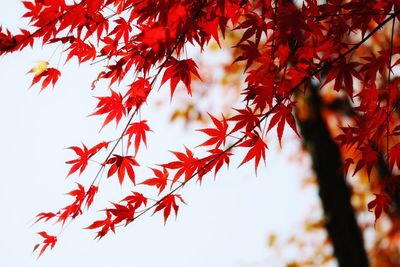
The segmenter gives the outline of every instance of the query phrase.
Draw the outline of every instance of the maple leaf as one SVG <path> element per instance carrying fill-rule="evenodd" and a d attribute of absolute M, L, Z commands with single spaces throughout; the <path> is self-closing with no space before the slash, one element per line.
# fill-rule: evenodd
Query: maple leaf
<path fill-rule="evenodd" d="M 207 162 L 208 166 L 208 170 L 214 168 L 214 177 L 216 176 L 221 167 L 225 164 L 229 167 L 230 159 L 229 157 L 233 155 L 232 153 L 219 149 L 212 149 L 207 151 L 211 154 L 202 160 L 204 161 L 202 162 Z"/>
<path fill-rule="evenodd" d="M 112 203 L 114 206 L 115 207 L 111 209 L 107 209 L 109 212 L 115 216 L 113 223 L 115 225 L 125 220 L 126 222 L 126 224 L 133 220 L 134 218 L 135 211 L 135 207 L 128 203 L 128 205 L 121 205 L 116 203 Z"/>
<path fill-rule="evenodd" d="M 34 73 L 34 76 L 32 80 L 31 87 L 43 79 L 40 91 L 42 91 L 51 83 L 54 88 L 55 84 L 58 80 L 61 74 L 59 70 L 55 68 L 47 68 L 49 62 L 45 61 L 40 61 L 27 73 Z"/>
<path fill-rule="evenodd" d="M 115 119 L 116 120 L 116 124 L 117 126 L 122 117 L 126 115 L 126 110 L 124 106 L 122 101 L 123 99 L 121 95 L 122 94 L 117 93 L 111 89 L 110 88 L 111 94 L 111 96 L 103 97 L 96 97 L 99 101 L 99 102 L 96 107 L 97 110 L 93 113 L 88 116 L 99 115 L 108 114 L 102 126 L 102 128 L 108 124 L 111 121 Z"/>
<path fill-rule="evenodd" d="M 150 186 L 156 186 L 159 190 L 159 194 L 165 189 L 168 180 L 169 174 L 168 170 L 167 170 L 164 166 L 163 171 L 157 169 L 151 168 L 155 176 L 156 177 L 149 178 L 139 184 L 142 184 Z"/>
<path fill-rule="evenodd" d="M 77 183 L 78 187 L 78 188 L 71 191 L 65 194 L 75 197 L 75 200 L 71 204 L 66 206 L 58 211 L 56 214 L 58 217 L 57 222 L 62 222 L 63 226 L 67 220 L 67 219 L 72 218 L 72 219 L 82 213 L 81 207 L 83 203 L 86 196 L 86 192 L 84 188 L 81 184 Z"/>
<path fill-rule="evenodd" d="M 284 64 L 288 58 L 290 54 L 290 49 L 287 44 L 282 44 L 276 49 L 275 54 L 275 55 L 279 60 L 279 66 L 284 66 Z"/>
<path fill-rule="evenodd" d="M 279 30 L 280 36 L 278 36 L 284 40 L 288 40 L 290 38 L 295 38 L 295 40 L 301 40 L 303 32 L 308 32 L 309 28 L 305 20 L 305 16 L 296 6 L 292 4 L 292 5 L 284 5 L 279 6 L 279 12 L 277 12 L 276 24 Z"/>
<path fill-rule="evenodd" d="M 176 198 L 180 200 L 182 203 L 186 204 L 181 195 L 177 194 L 170 194 L 166 196 L 157 204 L 157 205 L 153 213 L 153 214 L 162 210 L 163 210 L 164 224 L 165 224 L 170 214 L 171 210 L 171 208 L 173 208 L 175 213 L 175 216 L 177 216 L 179 208 L 179 207 L 176 202 Z"/>
<path fill-rule="evenodd" d="M 93 202 L 94 198 L 94 197 L 97 193 L 98 191 L 98 187 L 94 185 L 91 185 L 88 191 L 87 190 L 87 195 L 86 206 L 88 210 L 89 208 Z"/>
<path fill-rule="evenodd" d="M 72 164 L 72 166 L 68 174 L 67 173 L 67 177 L 69 176 L 78 170 L 79 170 L 79 175 L 86 169 L 89 159 L 92 157 L 99 151 L 103 148 L 107 148 L 109 143 L 107 142 L 102 142 L 98 144 L 89 149 L 83 144 L 82 143 L 83 149 L 79 147 L 75 146 L 70 147 L 67 149 L 70 149 L 74 151 L 78 157 L 77 159 L 66 161 L 66 164 Z"/>
<path fill-rule="evenodd" d="M 185 180 L 186 181 L 191 178 L 191 177 L 195 172 L 198 168 L 199 163 L 200 163 L 198 159 L 194 157 L 194 155 L 192 151 L 190 151 L 186 146 L 185 149 L 186 154 L 181 152 L 177 152 L 171 151 L 176 157 L 179 160 L 171 162 L 170 162 L 166 164 L 162 164 L 161 166 L 169 169 L 177 169 L 177 171 L 172 181 L 171 187 L 184 173 L 185 175 L 184 181 Z"/>
<path fill-rule="evenodd" d="M 238 146 L 243 147 L 250 147 L 250 149 L 243 160 L 239 166 L 240 166 L 254 158 L 255 160 L 255 170 L 257 173 L 257 169 L 261 158 L 265 161 L 265 150 L 268 148 L 267 145 L 257 133 L 249 132 L 245 133 L 248 138 L 248 139 L 243 142 Z"/>
<path fill-rule="evenodd" d="M 105 164 L 111 164 L 110 168 L 107 174 L 107 177 L 109 177 L 113 175 L 113 174 L 117 172 L 118 174 L 119 184 L 120 182 L 121 186 L 124 180 L 125 172 L 129 175 L 128 176 L 132 182 L 136 185 L 135 178 L 135 174 L 133 168 L 133 166 L 139 166 L 138 162 L 137 162 L 133 156 L 124 156 L 113 154 L 113 157 L 112 157 L 105 162 Z"/>
<path fill-rule="evenodd" d="M 259 122 L 259 115 L 257 115 L 252 111 L 250 107 L 246 107 L 245 109 L 233 109 L 239 113 L 239 114 L 232 117 L 227 120 L 230 121 L 235 121 L 236 123 L 234 127 L 230 132 L 231 133 L 235 132 L 243 128 L 245 128 L 245 132 L 250 132 L 256 124 L 257 126 Z"/>
<path fill-rule="evenodd" d="M 96 58 L 96 49 L 94 45 L 90 43 L 86 43 L 78 38 L 74 40 L 74 42 L 67 48 L 67 52 L 69 49 L 69 52 L 67 56 L 66 61 L 67 62 L 73 57 L 77 57 L 78 63 L 82 63 L 86 61 L 93 60 Z"/>
<path fill-rule="evenodd" d="M 218 148 L 222 145 L 220 144 L 225 145 L 227 135 L 228 126 L 227 122 L 224 116 L 222 116 L 222 121 L 219 120 L 214 117 L 209 113 L 206 113 L 209 115 L 213 122 L 216 127 L 217 128 L 211 128 L 199 129 L 196 131 L 200 131 L 210 136 L 210 138 L 198 146 L 208 146 L 215 145 L 215 148 Z"/>
<path fill-rule="evenodd" d="M 146 132 L 151 131 L 151 130 L 147 123 L 147 120 L 141 120 L 141 121 L 133 123 L 130 124 L 125 133 L 125 135 L 128 135 L 128 146 L 127 144 L 128 150 L 131 144 L 131 139 L 134 134 L 135 136 L 134 145 L 136 154 L 138 150 L 141 142 L 142 140 L 146 147 L 147 146 L 146 137 Z"/>
<path fill-rule="evenodd" d="M 98 220 L 94 222 L 90 225 L 84 228 L 93 230 L 91 229 L 101 228 L 101 230 L 97 232 L 95 239 L 99 238 L 100 239 L 106 235 L 109 231 L 110 230 L 115 233 L 115 225 L 113 221 L 112 220 L 112 215 L 110 211 L 108 210 L 106 210 L 106 218 L 103 220 Z"/>
<path fill-rule="evenodd" d="M 374 209 L 375 219 L 375 223 L 381 215 L 383 210 L 384 211 L 385 211 L 387 214 L 391 203 L 391 201 L 386 195 L 380 194 L 375 194 L 374 192 L 375 198 L 375 199 L 369 202 L 368 205 L 368 209 L 370 212 L 373 208 Z"/>
<path fill-rule="evenodd" d="M 363 64 L 359 72 L 365 72 L 366 76 L 365 74 L 366 79 L 368 79 L 372 82 L 376 82 L 376 77 L 378 73 L 382 74 L 385 70 L 385 68 L 388 62 L 388 58 L 384 57 L 382 51 L 380 51 L 380 56 L 378 57 L 377 58 L 375 54 L 370 54 L 372 55 L 365 57 L 361 57 L 368 62 L 364 63 Z"/>
<path fill-rule="evenodd" d="M 207 162 L 207 156 L 206 158 L 198 159 L 196 161 L 196 173 L 198 177 L 197 181 L 201 184 L 203 177 L 207 173 L 212 171 L 212 166 L 214 162 L 213 160 L 210 164 L 210 162 Z M 215 161 L 219 161 L 220 159 L 219 157 L 218 159 L 214 159 Z"/>
<path fill-rule="evenodd" d="M 9 30 L 6 30 L 6 33 L 3 33 L 2 27 L 0 25 L 0 55 L 2 55 L 6 53 L 14 50 L 17 44 L 17 40 L 16 40 L 15 36 L 13 36 Z M 30 34 L 31 33 L 28 33 L 28 37 Z"/>
<path fill-rule="evenodd" d="M 125 201 L 126 202 L 130 205 L 131 205 L 136 209 L 143 205 L 146 206 L 147 204 L 147 198 L 142 194 L 138 192 L 133 192 L 132 190 L 132 195 L 129 195 L 125 197 L 125 198 L 121 200 L 121 202 Z"/>
<path fill-rule="evenodd" d="M 253 12 L 250 13 L 245 15 L 246 19 L 238 25 L 235 29 L 246 29 L 238 43 L 238 45 L 245 41 L 249 40 L 254 34 L 255 36 L 255 40 L 257 45 L 259 44 L 261 39 L 262 33 L 265 33 L 266 37 L 267 36 L 268 26 L 269 23 L 265 23 L 265 19 L 257 14 Z"/>
<path fill-rule="evenodd" d="M 45 222 L 55 217 L 56 215 L 55 213 L 51 212 L 42 212 L 38 214 L 37 213 L 36 218 L 37 218 L 35 222 L 33 223 L 36 223 L 42 220 L 46 221 Z"/>
<path fill-rule="evenodd" d="M 278 139 L 281 146 L 281 141 L 283 134 L 285 123 L 289 123 L 288 124 L 296 134 L 296 135 L 300 137 L 300 136 L 297 130 L 295 120 L 293 115 L 292 112 L 293 103 L 288 106 L 282 105 L 281 104 L 271 119 L 268 128 L 267 132 L 268 131 L 272 128 L 277 124 L 278 124 L 277 129 L 277 131 Z"/>
<path fill-rule="evenodd" d="M 142 43 L 144 45 L 151 48 L 155 53 L 159 53 L 161 51 L 165 49 L 165 45 L 169 37 L 169 32 L 167 28 L 159 26 L 154 25 L 149 28 L 145 29 L 143 29 L 142 33 L 138 36 Z"/>
<path fill-rule="evenodd" d="M 168 13 L 168 17 L 166 25 L 167 27 L 170 31 L 170 38 L 176 38 L 179 33 L 185 25 L 185 22 L 188 20 L 187 15 L 186 7 L 182 4 L 178 4 L 171 7 Z"/>
<path fill-rule="evenodd" d="M 325 81 L 321 87 L 325 86 L 329 82 L 333 80 L 335 81 L 334 90 L 339 91 L 343 83 L 345 85 L 345 89 L 350 97 L 353 98 L 353 76 L 358 79 L 363 80 L 356 69 L 360 64 L 360 63 L 352 61 L 353 62 L 347 62 L 344 58 L 334 67 L 328 72 L 327 76 Z"/>
<path fill-rule="evenodd" d="M 127 22 L 124 18 L 120 17 L 114 21 L 117 25 L 114 28 L 109 34 L 109 36 L 114 35 L 113 40 L 115 40 L 117 42 L 123 37 L 125 45 L 126 44 L 129 42 L 129 35 L 132 30 L 131 24 Z"/>
<path fill-rule="evenodd" d="M 126 108 L 129 110 L 136 106 L 138 108 L 145 102 L 151 90 L 151 85 L 148 79 L 143 77 L 140 77 L 134 82 L 128 87 L 130 87 L 127 93 L 125 94 L 124 99 L 126 98 L 127 99 L 125 103 Z"/>
<path fill-rule="evenodd" d="M 44 231 L 37 233 L 44 239 L 42 243 L 39 243 L 34 246 L 33 252 L 36 251 L 42 244 L 42 247 L 39 253 L 38 258 L 44 253 L 46 249 L 50 246 L 50 249 L 53 249 L 57 241 L 57 237 L 55 236 L 49 235 Z"/>
<path fill-rule="evenodd" d="M 353 173 L 353 177 L 362 167 L 366 166 L 367 172 L 369 177 L 373 166 L 375 165 L 378 159 L 378 153 L 373 149 L 369 146 L 365 146 L 360 149 L 362 154 L 362 155 L 361 159 L 357 162 L 355 169 Z"/>
<path fill-rule="evenodd" d="M 235 59 L 233 63 L 246 60 L 247 62 L 244 71 L 246 71 L 260 55 L 260 53 L 258 49 L 258 45 L 255 43 L 249 40 L 246 40 L 247 44 L 240 44 L 235 47 L 238 47 L 241 51 L 242 49 L 243 53 Z"/>
<path fill-rule="evenodd" d="M 124 69 L 126 62 L 126 61 L 123 57 L 116 62 L 116 64 L 110 65 L 107 66 L 107 71 L 101 73 L 100 78 L 110 79 L 110 85 L 111 85 L 117 81 L 120 83 L 126 75 L 127 71 L 128 70 Z"/>
<path fill-rule="evenodd" d="M 43 4 L 39 2 L 35 1 L 35 2 L 22 1 L 22 2 L 24 6 L 28 11 L 24 13 L 22 17 L 27 18 L 31 18 L 30 20 L 31 24 L 35 19 L 36 18 L 40 16 L 40 12 L 42 9 L 43 8 Z"/>
<path fill-rule="evenodd" d="M 250 85 L 244 90 L 242 94 L 245 95 L 244 101 L 248 102 L 251 101 L 255 106 L 254 111 L 260 110 L 262 112 L 267 106 L 272 107 L 273 98 L 275 91 L 273 84 L 270 81 L 262 85 L 253 85 L 253 79 L 257 79 L 259 74 L 264 76 L 266 74 L 260 74 L 254 71 L 250 71 L 251 75 L 246 78 L 246 80 Z M 271 78 L 273 77 L 268 77 Z"/>
<path fill-rule="evenodd" d="M 171 57 L 165 67 L 166 67 L 161 83 L 162 86 L 166 81 L 170 80 L 170 88 L 171 100 L 174 93 L 177 85 L 179 81 L 182 81 L 186 87 L 189 95 L 193 94 L 192 93 L 191 88 L 191 74 L 195 75 L 197 78 L 201 79 L 197 71 L 197 66 L 195 62 L 191 59 L 182 60 L 178 60 L 173 57 Z"/>
<path fill-rule="evenodd" d="M 212 36 L 217 43 L 220 48 L 221 46 L 219 38 L 218 27 L 220 20 L 222 23 L 222 18 L 220 17 L 216 17 L 212 19 L 207 21 L 201 22 L 199 26 L 201 27 L 203 31 L 207 33 L 208 35 Z"/>
<path fill-rule="evenodd" d="M 76 203 L 80 205 L 82 203 L 86 196 L 86 192 L 84 188 L 81 184 L 77 183 L 76 183 L 78 186 L 78 188 L 71 191 L 65 194 L 75 197 L 75 199 L 74 203 Z"/>
<path fill-rule="evenodd" d="M 118 42 L 112 38 L 108 37 L 106 37 L 101 40 L 104 44 L 103 48 L 100 50 L 100 54 L 108 57 L 109 58 L 118 55 Z M 107 66 L 107 67 L 110 71 L 114 70 L 114 74 L 117 74 L 115 75 L 111 75 L 111 73 L 106 74 L 105 72 L 101 72 L 97 79 L 98 80 L 101 78 L 112 78 L 110 84 L 114 83 L 118 78 L 118 74 L 122 73 L 122 65 L 117 66 L 116 65 L 112 66 Z"/>

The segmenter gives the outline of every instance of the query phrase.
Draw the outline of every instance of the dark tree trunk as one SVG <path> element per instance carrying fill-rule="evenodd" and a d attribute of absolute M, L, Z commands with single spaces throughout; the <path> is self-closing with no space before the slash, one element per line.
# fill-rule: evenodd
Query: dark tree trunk
<path fill-rule="evenodd" d="M 334 255 L 338 262 L 340 267 L 365 267 L 369 266 L 368 259 L 364 246 L 362 235 L 355 217 L 355 212 L 351 204 L 351 191 L 345 180 L 345 177 L 340 173 L 340 169 L 342 162 L 341 155 L 338 147 L 331 137 L 321 114 L 320 98 L 317 87 L 310 86 L 304 99 L 305 108 L 308 108 L 307 116 L 298 120 L 304 143 L 309 151 L 311 156 L 315 173 L 319 186 L 319 195 L 323 206 L 325 226 L 334 249 Z"/>

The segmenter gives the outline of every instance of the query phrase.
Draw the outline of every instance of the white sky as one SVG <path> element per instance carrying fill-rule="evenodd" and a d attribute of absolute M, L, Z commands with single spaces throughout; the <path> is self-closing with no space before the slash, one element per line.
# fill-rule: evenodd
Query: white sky
<path fill-rule="evenodd" d="M 68 203 L 68 197 L 63 195 L 74 187 L 74 180 L 88 186 L 96 170 L 96 166 L 80 177 L 65 178 L 69 167 L 63 162 L 73 158 L 73 153 L 63 148 L 83 142 L 90 146 L 102 140 L 115 139 L 119 134 L 112 125 L 99 133 L 102 118 L 85 117 L 92 112 L 97 102 L 92 96 L 89 85 L 96 75 L 94 68 L 84 64 L 78 68 L 75 64 L 67 64 L 62 70 L 62 76 L 54 91 L 48 89 L 38 96 L 38 85 L 28 90 L 32 77 L 24 74 L 39 60 L 47 60 L 54 50 L 48 47 L 25 51 L 0 58 L 1 103 L 0 107 L 2 152 L 0 156 L 1 177 L 0 182 L 0 202 L 2 206 L 0 225 L 0 266 L 6 267 L 37 266 L 46 267 L 94 266 L 187 267 L 205 267 L 272 266 L 272 259 L 268 252 L 267 241 L 268 233 L 286 234 L 299 227 L 311 204 L 316 202 L 316 193 L 312 190 L 300 191 L 300 183 L 307 174 L 302 166 L 288 159 L 296 154 L 297 143 L 289 141 L 279 153 L 275 141 L 271 139 L 267 153 L 267 168 L 261 166 L 255 178 L 253 161 L 240 169 L 235 168 L 244 156 L 239 150 L 228 172 L 224 169 L 214 182 L 213 176 L 206 176 L 201 187 L 191 182 L 181 193 L 189 206 L 181 206 L 177 220 L 171 217 L 164 227 L 162 215 L 146 216 L 126 227 L 118 230 L 116 235 L 110 234 L 100 241 L 94 241 L 95 232 L 81 229 L 94 220 L 101 219 L 103 215 L 95 211 L 110 205 L 107 201 L 119 201 L 132 187 L 128 180 L 121 189 L 115 176 L 103 181 L 95 205 L 84 218 L 79 218 L 66 228 L 54 250 L 36 261 L 36 254 L 30 253 L 34 245 L 42 239 L 34 233 L 45 230 L 53 234 L 58 232 L 59 226 L 39 224 L 31 227 L 35 215 L 42 211 L 54 211 Z M 181 151 L 184 143 L 192 148 L 202 141 L 200 134 L 191 135 L 191 130 L 185 131 L 179 123 L 171 126 L 168 122 L 168 112 L 157 110 L 149 106 L 142 110 L 142 117 L 149 120 L 154 133 L 149 135 L 148 150 L 137 160 L 146 166 L 157 163 L 167 162 L 173 159 L 168 150 Z M 20 1 L 8 1 L 0 10 L 0 24 L 15 30 L 26 22 L 19 19 L 23 11 Z M 139 171 L 138 180 L 146 178 Z M 286 141 L 293 140 L 293 136 L 286 136 Z M 52 62 L 57 62 L 57 53 Z"/>

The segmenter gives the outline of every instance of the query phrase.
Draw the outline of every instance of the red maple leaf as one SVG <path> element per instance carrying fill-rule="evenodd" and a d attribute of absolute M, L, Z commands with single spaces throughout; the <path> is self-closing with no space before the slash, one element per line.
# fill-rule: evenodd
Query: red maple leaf
<path fill-rule="evenodd" d="M 265 162 L 265 150 L 268 148 L 267 145 L 260 136 L 256 133 L 250 132 L 246 132 L 247 139 L 238 146 L 243 147 L 250 147 L 250 149 L 243 160 L 239 166 L 240 166 L 254 158 L 255 160 L 255 170 L 257 173 L 257 170 L 259 163 L 262 157 L 263 158 Z"/>
<path fill-rule="evenodd" d="M 367 170 L 368 175 L 369 177 L 372 169 L 372 168 L 376 163 L 378 159 L 378 153 L 373 149 L 369 146 L 365 146 L 361 148 L 360 148 L 362 155 L 361 159 L 357 162 L 355 169 L 353 173 L 353 176 L 361 169 L 365 166 Z"/>
<path fill-rule="evenodd" d="M 271 119 L 268 128 L 267 132 L 268 131 L 272 128 L 277 124 L 278 124 L 277 129 L 277 131 L 278 139 L 281 146 L 281 141 L 283 134 L 285 123 L 287 123 L 297 135 L 298 136 L 300 136 L 298 132 L 296 127 L 296 123 L 293 115 L 292 112 L 293 103 L 288 106 L 282 105 L 281 104 Z"/>
<path fill-rule="evenodd" d="M 115 119 L 116 121 L 117 126 L 122 117 L 126 115 L 126 109 L 124 106 L 122 101 L 123 99 L 121 95 L 110 89 L 111 91 L 111 96 L 103 97 L 96 97 L 99 101 L 96 107 L 97 110 L 93 113 L 88 116 L 108 114 L 107 115 L 107 116 L 103 123 L 102 128 L 110 122 Z"/>
<path fill-rule="evenodd" d="M 353 98 L 353 76 L 358 79 L 363 80 L 356 69 L 360 64 L 360 63 L 352 61 L 353 62 L 347 62 L 344 58 L 341 62 L 334 66 L 332 70 L 329 71 L 325 81 L 322 86 L 326 85 L 329 82 L 333 80 L 335 81 L 334 90 L 339 91 L 344 83 L 345 89 L 350 97 Z"/>
<path fill-rule="evenodd" d="M 216 176 L 221 167 L 225 164 L 226 164 L 228 168 L 230 161 L 230 156 L 234 154 L 231 153 L 220 149 L 213 149 L 207 151 L 211 154 L 202 160 L 202 161 L 209 165 L 208 166 L 207 169 L 210 170 L 214 167 L 214 177 Z"/>
<path fill-rule="evenodd" d="M 81 184 L 77 183 L 78 187 L 78 188 L 71 191 L 65 194 L 75 197 L 74 201 L 70 204 L 61 209 L 56 213 L 57 217 L 58 217 L 57 222 L 62 222 L 63 226 L 65 223 L 68 219 L 72 219 L 79 215 L 79 214 L 83 214 L 81 208 L 85 198 L 87 196 L 86 192 L 84 188 Z"/>
<path fill-rule="evenodd" d="M 384 211 L 385 211 L 387 214 L 391 203 L 391 200 L 386 195 L 380 194 L 375 194 L 374 192 L 375 198 L 375 199 L 369 202 L 368 205 L 368 209 L 370 212 L 373 208 L 374 209 L 375 219 L 375 223 L 381 215 L 383 210 Z"/>
<path fill-rule="evenodd" d="M 110 230 L 113 232 L 115 232 L 115 225 L 113 221 L 112 220 L 112 216 L 110 211 L 108 210 L 106 210 L 106 218 L 103 220 L 97 220 L 87 227 L 84 229 L 92 229 L 101 228 L 101 230 L 97 232 L 95 239 L 98 238 L 100 239 L 106 235 L 109 231 Z"/>
<path fill-rule="evenodd" d="M 66 51 L 70 50 L 67 56 L 66 61 L 67 62 L 73 57 L 77 57 L 78 63 L 82 63 L 86 61 L 93 60 L 95 59 L 97 55 L 95 46 L 91 43 L 90 42 L 86 43 L 82 40 L 78 38 L 76 38 L 74 42 L 68 47 Z"/>
<path fill-rule="evenodd" d="M 222 121 L 219 120 L 214 117 L 209 113 L 208 114 L 212 120 L 216 128 L 211 128 L 199 129 L 196 131 L 200 131 L 210 136 L 210 138 L 198 146 L 210 146 L 215 145 L 215 148 L 219 148 L 221 144 L 225 146 L 226 139 L 228 135 L 227 133 L 228 127 L 227 121 L 226 120 L 224 116 L 222 116 Z"/>
<path fill-rule="evenodd" d="M 30 21 L 31 22 L 32 22 L 37 18 L 40 16 L 40 11 L 42 10 L 43 6 L 43 4 L 37 1 L 33 2 L 23 1 L 22 2 L 24 6 L 28 11 L 24 13 L 25 14 L 21 17 L 27 18 L 31 18 Z"/>
<path fill-rule="evenodd" d="M 160 201 L 157 205 L 155 209 L 153 214 L 162 210 L 163 210 L 164 221 L 164 225 L 165 224 L 170 214 L 171 210 L 173 207 L 175 214 L 176 217 L 179 209 L 179 207 L 176 202 L 176 198 L 180 200 L 182 203 L 186 204 L 182 197 L 178 194 L 169 194 Z"/>
<path fill-rule="evenodd" d="M 57 241 L 57 237 L 55 236 L 49 235 L 44 231 L 37 233 L 44 239 L 42 243 L 39 243 L 35 245 L 33 251 L 37 250 L 41 245 L 42 247 L 39 253 L 38 258 L 44 253 L 46 249 L 50 246 L 50 249 L 53 249 Z"/>
<path fill-rule="evenodd" d="M 243 60 L 247 61 L 246 65 L 244 70 L 246 71 L 260 55 L 257 44 L 249 40 L 246 40 L 247 44 L 245 44 L 243 43 L 236 46 L 237 47 L 241 50 L 243 51 L 242 54 L 235 59 L 234 62 L 245 61 Z"/>
<path fill-rule="evenodd" d="M 67 173 L 67 177 L 69 176 L 78 170 L 79 170 L 79 174 L 80 174 L 84 171 L 87 166 L 89 159 L 92 157 L 99 151 L 103 148 L 107 148 L 109 143 L 107 142 L 102 142 L 98 144 L 89 149 L 83 144 L 82 143 L 83 148 L 82 148 L 75 146 L 70 147 L 68 148 L 72 150 L 77 154 L 78 158 L 72 160 L 66 161 L 66 164 L 72 164 L 72 166 L 68 174 Z"/>
<path fill-rule="evenodd" d="M 133 168 L 133 166 L 139 166 L 138 162 L 137 162 L 133 156 L 124 156 L 113 154 L 113 157 L 112 157 L 105 162 L 105 164 L 111 164 L 110 168 L 108 172 L 107 177 L 109 177 L 113 175 L 113 174 L 117 172 L 118 174 L 119 184 L 120 182 L 121 186 L 124 180 L 125 172 L 127 173 L 131 181 L 135 184 L 135 174 Z"/>
<path fill-rule="evenodd" d="M 126 224 L 133 220 L 134 219 L 135 211 L 135 207 L 128 203 L 127 205 L 121 205 L 116 203 L 112 203 L 114 206 L 115 207 L 111 209 L 107 209 L 110 213 L 114 215 L 115 217 L 113 221 L 113 224 L 116 225 L 121 222 L 125 220 L 126 222 Z"/>
<path fill-rule="evenodd" d="M 51 83 L 54 88 L 55 84 L 58 80 L 61 74 L 61 72 L 55 68 L 49 68 L 47 69 L 39 74 L 40 75 L 35 75 L 33 79 L 32 80 L 31 86 L 32 86 L 37 83 L 41 80 L 44 79 L 42 83 L 40 91 L 44 90 L 47 86 Z"/>
<path fill-rule="evenodd" d="M 35 222 L 36 223 L 42 220 L 46 221 L 45 222 L 55 217 L 56 215 L 55 213 L 51 212 L 42 212 L 38 214 L 37 213 L 36 218 L 37 218 Z"/>
<path fill-rule="evenodd" d="M 228 121 L 235 121 L 236 123 L 234 127 L 230 132 L 231 133 L 235 132 L 243 128 L 245 128 L 245 132 L 250 132 L 253 128 L 253 127 L 259 123 L 259 115 L 256 115 L 250 107 L 246 107 L 245 109 L 233 109 L 239 113 L 239 114 L 236 115 L 228 119 Z"/>
<path fill-rule="evenodd" d="M 195 62 L 191 59 L 182 60 L 178 60 L 173 57 L 171 57 L 165 67 L 166 67 L 161 83 L 162 86 L 166 81 L 170 80 L 170 93 L 172 98 L 177 85 L 179 81 L 182 81 L 186 87 L 189 95 L 192 93 L 191 88 L 191 79 L 192 81 L 191 74 L 195 75 L 197 78 L 201 79 L 197 71 L 197 66 Z"/>
<path fill-rule="evenodd" d="M 146 100 L 150 91 L 151 91 L 151 85 L 147 78 L 140 77 L 134 82 L 129 86 L 129 91 L 125 94 L 124 99 L 126 98 L 125 105 L 129 112 L 133 107 L 139 108 Z"/>
<path fill-rule="evenodd" d="M 87 192 L 86 206 L 88 210 L 89 208 L 93 202 L 94 198 L 98 191 L 98 187 L 94 185 L 91 185 L 88 191 Z"/>
<path fill-rule="evenodd" d="M 255 39 L 257 46 L 260 42 L 263 31 L 267 37 L 268 25 L 272 23 L 266 23 L 264 18 L 254 12 L 245 15 L 246 19 L 242 22 L 234 29 L 246 29 L 238 43 L 238 45 L 242 43 L 244 41 L 249 39 L 253 36 L 255 35 Z"/>
<path fill-rule="evenodd" d="M 121 17 L 113 21 L 117 24 L 114 28 L 108 35 L 109 36 L 114 35 L 112 39 L 116 42 L 117 42 L 123 37 L 124 42 L 126 45 L 129 41 L 129 37 L 131 30 L 132 32 L 132 27 L 130 23 L 125 20 L 125 19 Z"/>
<path fill-rule="evenodd" d="M 127 196 L 123 199 L 122 198 L 121 202 L 126 202 L 130 205 L 131 205 L 136 209 L 143 205 L 146 206 L 147 204 L 147 198 L 142 194 L 138 192 L 132 192 L 132 194 Z"/>
<path fill-rule="evenodd" d="M 151 131 L 151 130 L 147 123 L 147 120 L 141 120 L 141 121 L 133 123 L 130 124 L 125 133 L 125 135 L 128 135 L 128 150 L 131 144 L 131 139 L 134 134 L 135 136 L 134 144 L 135 148 L 135 152 L 136 154 L 138 150 L 141 142 L 142 140 L 146 147 L 147 146 L 146 137 L 146 132 Z"/>
<path fill-rule="evenodd" d="M 189 180 L 196 171 L 198 169 L 200 162 L 196 157 L 195 159 L 193 152 L 186 147 L 185 148 L 186 154 L 181 152 L 177 152 L 171 151 L 177 158 L 179 160 L 171 162 L 170 162 L 166 164 L 162 164 L 161 166 L 169 169 L 177 169 L 177 171 L 172 181 L 172 186 L 184 173 L 185 175 L 184 181 L 185 179 L 185 181 Z"/>
<path fill-rule="evenodd" d="M 81 184 L 77 183 L 76 183 L 78 186 L 78 188 L 71 191 L 67 193 L 68 195 L 76 197 L 76 202 L 80 202 L 79 203 L 83 202 L 83 200 L 85 196 L 85 192 L 84 188 Z"/>
<path fill-rule="evenodd" d="M 157 169 L 151 168 L 155 176 L 156 177 L 154 177 L 147 179 L 141 183 L 139 184 L 144 184 L 150 186 L 156 186 L 159 190 L 159 194 L 165 189 L 168 180 L 169 174 L 168 170 L 167 170 L 164 166 L 163 171 Z"/>
<path fill-rule="evenodd" d="M 169 36 L 169 32 L 167 28 L 160 26 L 155 25 L 151 25 L 150 27 L 145 28 L 144 27 L 142 32 L 139 37 L 139 40 L 141 40 L 143 45 L 152 49 L 155 53 L 159 53 L 161 51 L 165 49 L 166 42 L 168 41 Z"/>

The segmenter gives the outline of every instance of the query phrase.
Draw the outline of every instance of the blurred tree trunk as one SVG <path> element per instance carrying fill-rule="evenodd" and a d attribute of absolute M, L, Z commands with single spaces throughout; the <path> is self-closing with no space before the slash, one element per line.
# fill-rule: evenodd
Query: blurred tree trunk
<path fill-rule="evenodd" d="M 315 173 L 319 187 L 319 195 L 321 200 L 324 213 L 324 220 L 325 226 L 333 247 L 335 256 L 340 267 L 365 267 L 369 266 L 368 258 L 365 250 L 361 231 L 357 223 L 354 209 L 351 204 L 351 190 L 347 184 L 344 175 L 340 173 L 342 162 L 340 150 L 331 137 L 321 113 L 321 103 L 317 86 L 310 85 L 305 95 L 298 95 L 297 98 L 302 98 L 302 107 L 306 110 L 296 110 L 296 116 L 302 136 L 303 143 L 309 151 L 312 159 L 313 169 Z"/>
<path fill-rule="evenodd" d="M 297 100 L 303 101 L 302 105 L 295 105 L 302 107 L 307 110 L 295 110 L 295 116 L 300 128 L 303 143 L 308 150 L 312 160 L 313 169 L 316 176 L 319 188 L 319 194 L 324 214 L 324 224 L 333 247 L 335 257 L 340 267 L 369 267 L 369 261 L 365 249 L 361 231 L 357 223 L 355 211 L 351 203 L 351 190 L 346 182 L 345 177 L 341 172 L 342 160 L 340 151 L 338 146 L 331 137 L 325 122 L 322 116 L 321 103 L 318 87 L 309 82 L 309 85 L 304 95 L 298 94 Z M 284 0 L 280 3 L 284 5 L 293 5 L 293 0 Z M 293 53 L 297 47 L 292 40 L 288 40 Z M 299 116 L 300 112 L 304 115 Z"/>

